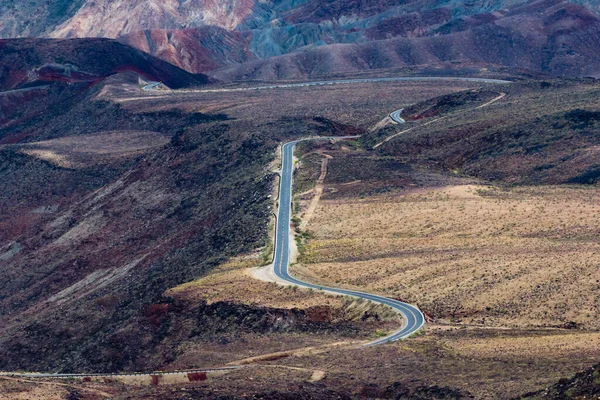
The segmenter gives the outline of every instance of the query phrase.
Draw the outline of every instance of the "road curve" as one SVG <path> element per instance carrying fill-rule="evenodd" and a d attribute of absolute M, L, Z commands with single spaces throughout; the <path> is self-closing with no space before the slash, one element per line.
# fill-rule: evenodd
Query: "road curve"
<path fill-rule="evenodd" d="M 311 140 L 331 140 L 357 138 L 354 136 L 347 137 L 333 137 L 302 139 L 286 143 L 282 146 L 282 165 L 280 185 L 279 205 L 276 234 L 274 261 L 272 265 L 274 274 L 281 280 L 300 287 L 322 290 L 340 295 L 345 295 L 364 299 L 389 306 L 403 316 L 403 326 L 397 331 L 385 337 L 366 344 L 365 346 L 371 346 L 406 338 L 421 329 L 425 323 L 425 317 L 417 307 L 397 300 L 362 292 L 337 288 L 326 287 L 305 282 L 291 276 L 289 271 L 290 257 L 291 224 L 292 191 L 293 175 L 293 151 L 296 144 L 302 141 Z"/>
<path fill-rule="evenodd" d="M 161 82 L 150 82 L 142 88 L 142 90 L 147 91 L 152 91 L 156 90 L 157 87 L 161 85 Z"/>
<path fill-rule="evenodd" d="M 401 116 L 403 109 L 398 109 L 400 110 L 395 111 L 390 114 L 390 118 L 393 119 L 391 120 L 398 124 L 403 124 L 406 122 Z"/>

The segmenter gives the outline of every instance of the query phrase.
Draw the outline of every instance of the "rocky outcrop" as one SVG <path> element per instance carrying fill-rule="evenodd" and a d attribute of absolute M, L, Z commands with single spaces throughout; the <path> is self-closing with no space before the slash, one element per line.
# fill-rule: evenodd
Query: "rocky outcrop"
<path fill-rule="evenodd" d="M 586 370 L 581 372 L 569 379 L 562 379 L 552 386 L 544 390 L 537 392 L 529 393 L 519 397 L 519 399 L 544 400 L 579 399 L 592 399 L 600 397 L 600 363 Z"/>
<path fill-rule="evenodd" d="M 115 38 L 133 32 L 150 29 L 171 29 L 194 28 L 205 26 L 215 26 L 232 30 L 253 14 L 257 0 L 195 0 L 183 2 L 177 0 L 125 1 L 95 0 L 97 1 L 86 1 L 82 7 L 68 20 L 59 26 L 50 35 L 54 37 L 104 37 Z"/>

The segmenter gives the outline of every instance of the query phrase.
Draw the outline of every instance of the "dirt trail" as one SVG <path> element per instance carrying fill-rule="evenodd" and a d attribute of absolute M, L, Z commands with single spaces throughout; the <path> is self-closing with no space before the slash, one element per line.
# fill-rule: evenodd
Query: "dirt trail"
<path fill-rule="evenodd" d="M 417 126 L 404 130 L 386 138 L 382 141 L 373 146 L 373 150 L 379 147 L 385 143 L 391 140 L 400 135 L 413 130 L 417 128 Z M 438 118 L 437 118 L 421 125 L 418 127 L 427 126 L 433 123 L 446 118 L 446 116 Z"/>
<path fill-rule="evenodd" d="M 488 106 L 502 99 L 506 96 L 506 93 L 500 92 L 499 91 L 499 96 L 491 100 L 486 103 L 475 108 L 476 109 L 480 109 Z"/>
<path fill-rule="evenodd" d="M 61 387 L 74 388 L 81 391 L 90 393 L 106 398 L 111 398 L 115 397 L 112 394 L 96 389 L 81 386 L 77 385 L 60 383 L 54 382 L 47 382 L 36 380 L 31 380 L 20 378 L 16 378 L 5 376 L 0 376 L 0 379 L 8 380 L 13 381 L 25 383 L 33 383 L 36 385 L 59 386 Z"/>
<path fill-rule="evenodd" d="M 322 153 L 324 157 L 322 161 L 321 168 L 321 172 L 319 177 L 316 182 L 314 190 L 314 196 L 311 201 L 303 217 L 302 221 L 300 225 L 300 229 L 305 229 L 307 225 L 313 217 L 323 193 L 324 187 L 324 181 L 326 177 L 327 173 L 327 169 L 329 160 L 334 158 L 328 154 Z"/>
<path fill-rule="evenodd" d="M 309 372 L 311 375 L 309 382 L 315 382 L 323 379 L 326 375 L 326 371 L 315 369 L 311 369 L 275 364 L 258 364 L 259 363 L 279 360 L 284 358 L 293 357 L 313 356 L 327 352 L 333 349 L 348 348 L 357 348 L 364 344 L 364 342 L 356 341 L 346 341 L 327 344 L 320 346 L 314 346 L 279 352 L 261 355 L 231 362 L 227 365 L 239 365 L 251 367 L 253 363 L 258 365 L 253 366 L 260 367 L 285 368 L 286 369 Z"/>
<path fill-rule="evenodd" d="M 348 347 L 359 347 L 365 343 L 365 341 L 345 341 L 341 342 L 330 343 L 320 346 L 313 346 L 278 352 L 260 355 L 240 360 L 233 361 L 227 364 L 229 366 L 240 366 L 252 364 L 260 362 L 271 361 L 291 357 L 297 357 L 315 355 L 330 351 L 332 349 Z"/>
<path fill-rule="evenodd" d="M 372 147 L 376 149 L 385 143 L 404 133 L 411 131 L 417 127 L 415 127 L 404 130 L 386 138 Z M 502 99 L 506 96 L 506 93 L 500 92 L 498 96 L 482 105 L 476 107 L 472 110 L 480 109 L 488 106 Z M 427 126 L 433 123 L 441 120 L 446 118 L 446 116 L 437 118 L 428 122 L 424 124 L 420 125 L 420 127 Z"/>

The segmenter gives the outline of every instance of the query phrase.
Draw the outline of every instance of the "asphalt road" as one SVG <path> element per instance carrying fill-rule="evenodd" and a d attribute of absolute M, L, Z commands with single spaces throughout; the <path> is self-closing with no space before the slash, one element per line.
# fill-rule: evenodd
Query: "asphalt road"
<path fill-rule="evenodd" d="M 273 267 L 275 276 L 289 283 L 301 287 L 327 291 L 327 292 L 361 298 L 389 306 L 401 314 L 403 318 L 402 327 L 397 331 L 387 336 L 369 343 L 365 346 L 371 346 L 406 338 L 421 329 L 425 323 L 425 318 L 421 311 L 415 306 L 396 300 L 376 295 L 356 291 L 322 286 L 304 282 L 293 277 L 289 274 L 290 252 L 290 240 L 293 240 L 291 233 L 291 218 L 293 171 L 293 151 L 296 144 L 301 141 L 312 140 L 350 139 L 357 137 L 331 137 L 327 138 L 316 138 L 293 141 L 282 145 L 282 164 L 278 215 L 277 222 L 275 253 Z"/>
<path fill-rule="evenodd" d="M 403 109 L 402 109 L 395 111 L 390 114 L 390 118 L 395 122 L 399 124 L 403 124 L 406 122 L 401 116 Z"/>
<path fill-rule="evenodd" d="M 151 82 L 142 88 L 145 91 L 151 91 L 156 90 L 156 89 L 160 84 L 161 86 L 161 82 Z"/>

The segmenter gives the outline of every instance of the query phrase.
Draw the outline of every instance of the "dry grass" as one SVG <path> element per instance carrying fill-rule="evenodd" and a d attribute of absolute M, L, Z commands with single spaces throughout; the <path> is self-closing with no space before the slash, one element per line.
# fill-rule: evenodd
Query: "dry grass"
<path fill-rule="evenodd" d="M 64 388 L 39 386 L 32 383 L 28 385 L 10 384 L 4 381 L 0 386 L 2 393 L 0 393 L 0 399 L 5 400 L 64 400 L 70 393 Z"/>
<path fill-rule="evenodd" d="M 593 187 L 537 187 L 506 190 L 473 186 L 462 186 L 418 191 L 395 196 L 375 197 L 364 200 L 323 201 L 308 228 L 315 237 L 307 245 L 303 260 L 320 282 L 358 287 L 405 299 L 418 304 L 436 318 L 458 322 L 499 326 L 561 326 L 570 321 L 587 328 L 598 328 L 600 273 L 597 267 L 600 263 L 600 191 Z"/>
<path fill-rule="evenodd" d="M 344 301 L 340 297 L 317 292 L 311 292 L 289 286 L 283 286 L 254 279 L 247 268 L 253 261 L 246 259 L 234 259 L 233 261 L 222 266 L 216 271 L 207 277 L 179 286 L 168 291 L 167 295 L 178 298 L 183 298 L 197 302 L 204 300 L 210 303 L 222 301 L 278 308 L 296 308 L 305 309 L 315 306 L 328 305 L 334 308 L 340 308 L 344 307 Z"/>
<path fill-rule="evenodd" d="M 511 335 L 500 335 L 496 337 L 478 337 L 447 340 L 446 344 L 455 351 L 465 357 L 492 359 L 517 360 L 525 358 L 533 358 L 549 360 L 570 359 L 576 358 L 589 363 L 595 362 L 600 352 L 600 333 L 580 332 L 570 332 L 562 330 L 556 330 L 556 332 L 548 332 L 542 335 L 520 336 L 515 337 Z"/>
<path fill-rule="evenodd" d="M 394 382 L 400 382 L 412 388 L 424 385 L 450 386 L 472 394 L 477 399 L 505 399 L 514 398 L 530 391 L 539 390 L 596 362 L 600 354 L 598 342 L 600 335 L 560 330 L 515 330 L 484 328 L 467 329 L 455 327 L 428 325 L 426 335 L 388 345 L 357 349 L 353 351 L 335 350 L 326 354 L 285 360 L 281 362 L 291 365 L 325 369 L 328 385 L 357 393 L 364 384 L 372 383 L 383 389 Z"/>
<path fill-rule="evenodd" d="M 113 388 L 106 385 L 94 383 L 89 383 L 83 384 L 80 382 L 63 383 L 68 381 L 47 380 L 5 377 L 0 377 L 0 400 L 59 400 L 76 398 L 83 400 L 97 400 L 109 398 L 114 398 L 114 395 L 117 391 Z"/>
<path fill-rule="evenodd" d="M 205 301 L 209 303 L 222 302 L 228 302 L 273 308 L 310 310 L 318 307 L 327 306 L 332 310 L 333 322 L 352 321 L 359 321 L 365 312 L 376 313 L 386 322 L 386 328 L 392 329 L 399 324 L 398 316 L 392 311 L 386 307 L 355 299 L 291 286 L 281 286 L 274 283 L 261 281 L 253 277 L 251 268 L 257 266 L 259 262 L 256 256 L 235 258 L 219 267 L 211 274 L 205 277 L 179 286 L 169 290 L 166 295 L 187 301 L 196 302 Z"/>

